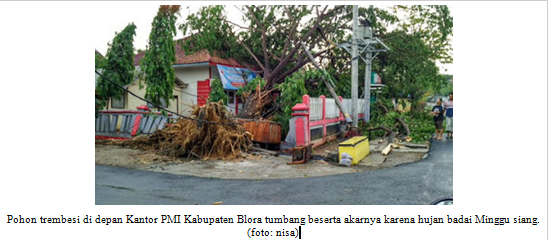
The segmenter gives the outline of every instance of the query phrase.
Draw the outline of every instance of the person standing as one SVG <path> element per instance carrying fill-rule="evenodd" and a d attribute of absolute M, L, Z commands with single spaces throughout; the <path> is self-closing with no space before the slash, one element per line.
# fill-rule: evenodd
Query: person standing
<path fill-rule="evenodd" d="M 436 103 L 436 104 L 432 109 L 431 115 L 433 116 L 434 124 L 435 122 L 436 135 L 434 138 L 438 140 L 442 140 L 443 134 L 443 126 L 444 114 L 443 116 L 444 109 L 441 104 L 443 99 L 439 98 Z"/>
<path fill-rule="evenodd" d="M 444 115 L 446 118 L 446 129 L 447 135 L 446 139 L 453 139 L 453 93 L 450 93 L 449 95 L 449 99 L 444 104 Z"/>

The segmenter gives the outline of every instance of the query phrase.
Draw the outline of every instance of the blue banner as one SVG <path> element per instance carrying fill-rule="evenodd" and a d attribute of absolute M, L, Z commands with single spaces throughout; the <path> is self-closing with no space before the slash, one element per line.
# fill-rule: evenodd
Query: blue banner
<path fill-rule="evenodd" d="M 243 68 L 232 67 L 217 65 L 218 71 L 225 90 L 238 90 L 239 88 L 244 86 L 252 80 L 258 75 L 247 69 Z"/>

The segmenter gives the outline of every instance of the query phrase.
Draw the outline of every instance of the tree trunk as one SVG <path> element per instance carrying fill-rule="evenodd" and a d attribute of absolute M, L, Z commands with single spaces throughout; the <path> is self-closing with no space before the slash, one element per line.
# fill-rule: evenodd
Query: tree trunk
<path fill-rule="evenodd" d="M 237 115 L 238 118 L 256 119 L 262 117 L 263 111 L 273 104 L 272 92 L 276 89 L 270 89 L 272 90 L 264 91 L 256 90 L 248 95 L 245 93 L 243 94 L 245 101 L 242 108 Z"/>
<path fill-rule="evenodd" d="M 396 120 L 403 126 L 406 132 L 406 136 L 410 136 L 410 130 L 408 126 L 403 120 L 402 118 L 397 118 Z"/>

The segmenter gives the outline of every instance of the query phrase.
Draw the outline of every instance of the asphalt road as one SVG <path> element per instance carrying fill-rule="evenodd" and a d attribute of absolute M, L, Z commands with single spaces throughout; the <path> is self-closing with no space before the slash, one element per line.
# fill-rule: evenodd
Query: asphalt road
<path fill-rule="evenodd" d="M 175 175 L 135 170 L 99 165 L 95 165 L 95 205 L 209 205 L 222 200 L 224 205 L 338 205 L 342 204 L 367 205 L 405 205 L 428 204 L 439 198 L 453 197 L 453 140 L 435 141 L 434 139 L 429 157 L 421 161 L 386 169 L 348 174 L 299 179 L 259 180 L 232 180 L 214 179 Z"/>

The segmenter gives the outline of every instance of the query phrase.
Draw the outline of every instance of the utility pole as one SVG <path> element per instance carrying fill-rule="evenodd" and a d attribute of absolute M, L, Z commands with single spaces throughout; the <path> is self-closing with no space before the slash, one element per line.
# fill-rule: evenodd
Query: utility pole
<path fill-rule="evenodd" d="M 374 58 L 381 52 L 389 51 L 391 49 L 379 39 L 373 37 L 373 31 L 368 20 L 365 21 L 365 24 L 358 27 L 358 7 L 353 5 L 353 37 L 352 41 L 341 43 L 337 46 L 344 49 L 352 55 L 352 67 L 351 71 L 352 83 L 352 109 L 351 113 L 354 122 L 353 126 L 357 127 L 358 113 L 358 64 L 357 60 L 360 58 L 366 63 L 365 78 L 365 89 L 364 96 L 365 100 L 364 113 L 364 121 L 367 122 L 370 120 L 370 90 L 372 86 L 371 83 L 371 65 Z M 373 6 L 370 4 L 369 9 L 370 13 L 373 14 Z M 383 87 L 383 84 L 375 84 L 374 87 Z M 367 53 L 364 58 L 363 53 Z"/>
<path fill-rule="evenodd" d="M 364 112 L 364 122 L 370 122 L 370 101 L 371 75 L 372 55 L 372 51 L 366 51 L 366 61 L 365 80 L 364 97 L 365 101 Z M 367 47 L 373 40 L 373 35 L 370 22 L 366 19 L 365 26 L 365 32 L 364 36 Z M 369 8 L 371 14 L 373 10 L 373 5 L 370 5 Z"/>
<path fill-rule="evenodd" d="M 352 51 L 352 65 L 351 74 L 352 80 L 352 102 L 351 111 L 353 123 L 352 124 L 353 127 L 357 127 L 358 117 L 358 6 L 353 4 L 353 28 Z"/>

